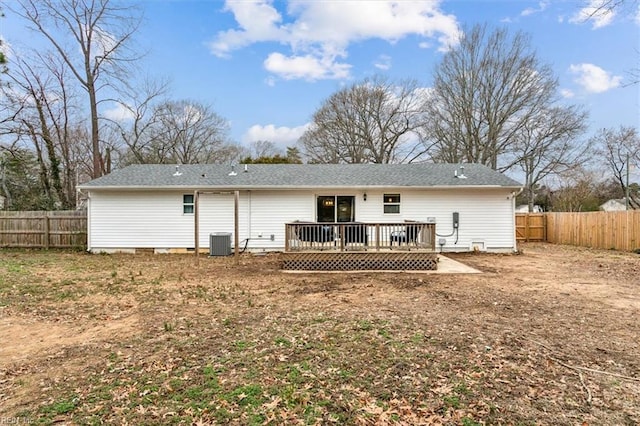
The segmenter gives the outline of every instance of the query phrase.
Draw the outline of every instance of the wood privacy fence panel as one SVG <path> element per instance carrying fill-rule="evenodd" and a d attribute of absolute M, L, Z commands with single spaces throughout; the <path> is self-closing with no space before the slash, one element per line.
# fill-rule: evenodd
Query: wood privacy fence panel
<path fill-rule="evenodd" d="M 87 246 L 87 216 L 85 211 L 53 211 L 49 212 L 43 211 L 0 211 L 0 247 L 45 248 L 82 248 Z"/>
<path fill-rule="evenodd" d="M 516 237 L 517 241 L 532 241 L 543 242 L 547 240 L 546 235 L 546 217 L 544 213 L 518 213 L 515 218 L 516 228 Z"/>
<path fill-rule="evenodd" d="M 575 245 L 603 249 L 611 249 L 629 251 L 640 249 L 640 211 L 636 210 L 608 212 L 560 213 L 546 213 L 547 235 L 547 241 L 553 243 Z"/>

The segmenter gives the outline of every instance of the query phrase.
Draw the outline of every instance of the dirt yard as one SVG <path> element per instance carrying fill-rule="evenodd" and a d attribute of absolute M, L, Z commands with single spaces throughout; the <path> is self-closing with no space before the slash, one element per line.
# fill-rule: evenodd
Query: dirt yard
<path fill-rule="evenodd" d="M 85 253 L 0 251 L 0 424 L 389 424 L 640 425 L 640 256 L 636 254 L 530 243 L 517 255 L 468 254 L 451 256 L 484 273 L 441 275 L 400 273 L 295 274 L 279 272 L 277 253 L 264 256 L 243 255 L 237 267 L 231 258 L 202 258 L 198 268 L 190 255 L 90 255 Z"/>

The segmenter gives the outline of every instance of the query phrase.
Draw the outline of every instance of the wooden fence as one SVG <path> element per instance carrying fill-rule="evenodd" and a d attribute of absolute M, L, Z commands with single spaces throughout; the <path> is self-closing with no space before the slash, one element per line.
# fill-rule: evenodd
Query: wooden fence
<path fill-rule="evenodd" d="M 516 214 L 516 234 L 518 241 L 546 241 L 552 243 L 573 245 L 603 249 L 611 249 L 629 251 L 640 249 L 640 210 L 629 210 L 631 211 L 608 212 L 581 212 L 577 213 L 569 212 Z"/>
<path fill-rule="evenodd" d="M 640 249 L 640 211 L 636 210 L 609 212 L 559 213 L 546 213 L 547 229 L 547 241 L 553 243 L 575 245 L 603 249 L 611 249 L 629 251 Z"/>
<path fill-rule="evenodd" d="M 85 211 L 0 211 L 0 247 L 25 248 L 85 248 L 87 243 L 87 216 Z"/>
<path fill-rule="evenodd" d="M 516 228 L 516 237 L 517 241 L 533 241 L 542 242 L 547 241 L 546 226 L 546 217 L 544 213 L 517 213 L 515 218 Z"/>

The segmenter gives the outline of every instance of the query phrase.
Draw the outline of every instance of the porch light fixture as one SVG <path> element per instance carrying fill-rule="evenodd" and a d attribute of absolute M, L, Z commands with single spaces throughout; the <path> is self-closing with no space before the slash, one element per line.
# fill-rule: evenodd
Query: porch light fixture
<path fill-rule="evenodd" d="M 366 201 L 367 199 L 367 195 L 365 192 L 363 195 L 363 200 Z"/>

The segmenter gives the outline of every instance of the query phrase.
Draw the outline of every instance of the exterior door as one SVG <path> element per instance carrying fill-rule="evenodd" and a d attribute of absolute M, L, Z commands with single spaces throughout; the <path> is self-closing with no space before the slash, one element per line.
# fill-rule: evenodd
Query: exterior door
<path fill-rule="evenodd" d="M 351 196 L 338 196 L 336 204 L 336 212 L 337 222 L 352 222 L 354 219 L 354 201 L 355 197 Z"/>
<path fill-rule="evenodd" d="M 317 222 L 350 222 L 354 221 L 355 215 L 355 196 L 317 196 Z"/>

